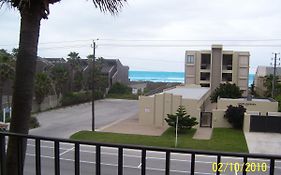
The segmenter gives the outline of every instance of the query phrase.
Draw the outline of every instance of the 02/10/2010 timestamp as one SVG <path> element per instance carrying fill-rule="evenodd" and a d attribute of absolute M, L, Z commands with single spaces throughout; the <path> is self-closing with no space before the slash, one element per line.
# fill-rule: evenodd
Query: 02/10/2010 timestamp
<path fill-rule="evenodd" d="M 222 172 L 220 173 L 229 172 L 242 172 L 244 167 L 246 172 L 266 172 L 268 167 L 266 163 L 262 162 L 264 163 L 253 162 L 241 163 L 236 162 L 236 163 L 229 162 L 223 163 L 218 163 L 214 162 L 213 164 L 212 162 L 212 171 L 215 172 Z"/>

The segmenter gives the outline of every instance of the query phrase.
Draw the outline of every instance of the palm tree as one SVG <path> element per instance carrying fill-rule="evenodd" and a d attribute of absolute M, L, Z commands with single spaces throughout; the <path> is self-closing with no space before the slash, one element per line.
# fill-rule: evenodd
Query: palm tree
<path fill-rule="evenodd" d="M 48 75 L 49 74 L 45 73 L 41 72 L 43 73 L 37 73 L 35 77 L 35 98 L 39 106 L 39 111 L 41 111 L 41 104 L 46 96 L 49 94 L 52 88 L 51 84 L 51 80 Z"/>
<path fill-rule="evenodd" d="M 20 31 L 19 48 L 17 57 L 16 68 L 16 72 L 13 95 L 13 103 L 12 107 L 13 109 L 11 122 L 10 127 L 10 131 L 18 133 L 28 134 L 28 122 L 30 118 L 31 114 L 32 101 L 34 89 L 34 83 L 35 71 L 37 55 L 40 26 L 41 19 L 47 19 L 50 12 L 49 9 L 49 5 L 59 2 L 61 0 L 0 0 L 0 4 L 6 3 L 11 6 L 16 8 L 19 10 L 21 17 Z M 18 173 L 19 167 L 17 162 L 19 153 L 17 149 L 17 142 L 16 138 L 11 137 L 8 144 L 7 159 L 7 174 L 11 175 L 15 175 Z M 93 0 L 95 7 L 100 9 L 103 12 L 109 12 L 112 14 L 118 13 L 121 8 L 126 0 Z M 23 152 L 25 154 L 26 144 L 24 141 L 23 148 Z M 24 154 L 22 154 L 24 161 Z"/>
<path fill-rule="evenodd" d="M 68 73 L 65 67 L 58 65 L 56 66 L 55 66 L 51 69 L 50 76 L 54 85 L 54 89 L 55 89 L 57 96 L 57 98 L 59 98 L 60 94 L 63 94 L 65 85 L 67 81 L 68 77 Z"/>
<path fill-rule="evenodd" d="M 68 54 L 68 58 L 67 58 L 70 68 L 70 90 L 71 92 L 74 90 L 74 86 L 75 72 L 76 74 L 79 68 L 79 60 L 80 58 L 79 53 L 75 52 L 71 52 Z"/>

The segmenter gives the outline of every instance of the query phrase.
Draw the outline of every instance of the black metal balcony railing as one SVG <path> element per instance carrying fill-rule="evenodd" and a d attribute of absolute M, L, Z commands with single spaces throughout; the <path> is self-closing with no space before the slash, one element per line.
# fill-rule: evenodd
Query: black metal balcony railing
<path fill-rule="evenodd" d="M 231 157 L 242 158 L 245 166 L 249 159 L 260 159 L 269 160 L 269 174 L 274 175 L 275 168 L 275 164 L 276 160 L 281 160 L 281 156 L 257 154 L 236 153 L 220 152 L 202 151 L 182 149 L 166 148 L 152 147 L 146 146 L 126 145 L 94 142 L 78 141 L 66 139 L 62 139 L 19 134 L 4 132 L 0 132 L 0 161 L 1 175 L 5 175 L 6 153 L 6 137 L 15 137 L 18 141 L 18 145 L 17 149 L 20 154 L 22 151 L 22 144 L 25 139 L 30 139 L 35 141 L 35 170 L 37 175 L 41 175 L 41 148 L 40 146 L 42 141 L 50 141 L 54 143 L 54 175 L 60 175 L 60 153 L 59 155 L 60 144 L 65 143 L 70 143 L 74 145 L 74 165 L 75 175 L 80 175 L 80 145 L 86 145 L 95 146 L 96 152 L 95 156 L 96 160 L 95 167 L 95 174 L 100 175 L 101 173 L 101 147 L 112 147 L 118 149 L 118 175 L 123 175 L 123 149 L 130 149 L 137 150 L 141 151 L 141 174 L 144 175 L 146 174 L 146 163 L 147 151 L 152 151 L 165 153 L 165 174 L 168 175 L 170 174 L 170 167 L 171 153 L 191 154 L 190 169 L 190 174 L 194 175 L 195 171 L 196 163 L 196 155 L 204 155 L 215 156 L 217 159 L 217 165 L 221 164 L 222 157 Z M 22 156 L 18 155 L 18 159 L 19 171 L 19 175 L 23 174 Z M 243 175 L 248 174 L 244 165 L 242 170 Z M 218 167 L 217 175 L 221 173 Z"/>

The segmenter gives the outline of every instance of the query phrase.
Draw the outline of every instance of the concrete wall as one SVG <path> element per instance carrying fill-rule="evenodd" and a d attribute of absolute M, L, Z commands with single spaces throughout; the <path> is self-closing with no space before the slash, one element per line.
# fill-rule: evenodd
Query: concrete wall
<path fill-rule="evenodd" d="M 243 131 L 245 132 L 249 132 L 250 130 L 250 120 L 251 114 L 247 113 L 244 114 L 244 118 Z"/>
<path fill-rule="evenodd" d="M 222 46 L 217 46 L 213 45 L 212 49 L 211 62 L 212 66 L 211 71 L 211 91 L 215 90 L 220 84 L 221 82 L 222 70 L 221 65 L 222 67 Z"/>
<path fill-rule="evenodd" d="M 200 111 L 201 113 L 200 104 L 200 100 L 182 99 L 182 96 L 178 95 L 174 95 L 169 93 L 165 93 L 163 94 L 157 94 L 154 96 L 140 96 L 139 99 L 139 122 L 144 125 L 148 125 L 158 127 L 167 126 L 165 119 L 167 116 L 167 114 L 174 114 L 177 110 L 180 105 L 183 105 L 186 109 L 187 114 L 197 118 L 198 121 L 200 121 Z"/>
<path fill-rule="evenodd" d="M 230 128 L 232 127 L 225 117 L 224 118 L 225 112 L 225 110 L 216 110 L 218 109 L 212 111 L 212 124 L 213 128 Z"/>
<path fill-rule="evenodd" d="M 154 115 L 155 117 L 155 110 L 154 112 L 155 106 L 154 108 L 155 102 L 154 98 L 145 96 L 140 96 L 139 99 L 139 121 L 141 124 L 148 125 L 153 125 L 155 124 L 155 120 Z"/>
<path fill-rule="evenodd" d="M 229 105 L 235 106 L 242 105 L 248 110 L 246 111 L 257 111 L 261 112 L 262 115 L 264 115 L 268 112 L 277 112 L 278 110 L 278 102 L 274 101 L 258 101 L 252 100 L 254 101 L 248 101 L 244 99 L 227 99 L 221 98 L 220 100 L 219 98 L 217 105 L 217 109 L 226 110 Z"/>
<path fill-rule="evenodd" d="M 41 106 L 41 111 L 42 111 L 56 107 L 58 107 L 60 105 L 59 101 L 60 103 L 60 99 L 58 99 L 56 95 L 52 95 L 45 97 L 45 98 L 42 103 Z M 32 112 L 38 112 L 39 110 L 39 106 L 35 99 L 34 99 L 32 103 Z"/>

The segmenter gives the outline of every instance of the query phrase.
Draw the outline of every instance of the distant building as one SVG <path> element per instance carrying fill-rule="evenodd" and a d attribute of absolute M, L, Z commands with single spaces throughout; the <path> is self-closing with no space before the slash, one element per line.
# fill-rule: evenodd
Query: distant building
<path fill-rule="evenodd" d="M 123 84 L 128 85 L 129 83 L 129 74 L 128 76 L 129 67 L 127 66 L 122 65 L 122 64 L 119 59 L 103 59 L 103 62 L 101 71 L 102 73 L 107 75 L 108 77 L 108 84 L 110 89 L 113 84 L 118 82 Z"/>
<path fill-rule="evenodd" d="M 228 82 L 230 83 L 234 83 L 239 86 L 241 90 L 245 90 L 244 91 L 243 95 L 247 96 L 248 87 L 249 65 L 249 59 L 250 55 L 249 52 L 235 51 L 227 51 L 222 49 L 222 45 L 212 45 L 212 50 L 192 51 L 190 50 L 185 52 L 185 84 L 192 84 L 201 85 L 201 87 L 210 87 L 212 91 L 219 86 L 220 83 L 224 83 Z"/>
<path fill-rule="evenodd" d="M 256 93 L 262 96 L 264 95 L 265 91 L 267 91 L 266 87 L 264 86 L 264 82 L 266 78 L 266 76 L 270 76 L 272 74 L 273 76 L 273 67 L 265 66 L 258 66 L 257 70 L 256 71 L 254 82 Z M 276 70 L 276 75 L 280 81 L 281 77 L 281 67 L 277 67 Z"/>
<path fill-rule="evenodd" d="M 63 58 L 43 58 L 45 59 L 49 62 L 55 64 L 60 63 L 64 63 L 67 61 Z"/>
<path fill-rule="evenodd" d="M 38 57 L 37 57 L 36 64 L 36 73 L 42 72 L 46 72 L 51 69 L 54 65 L 55 64 L 44 58 Z"/>

